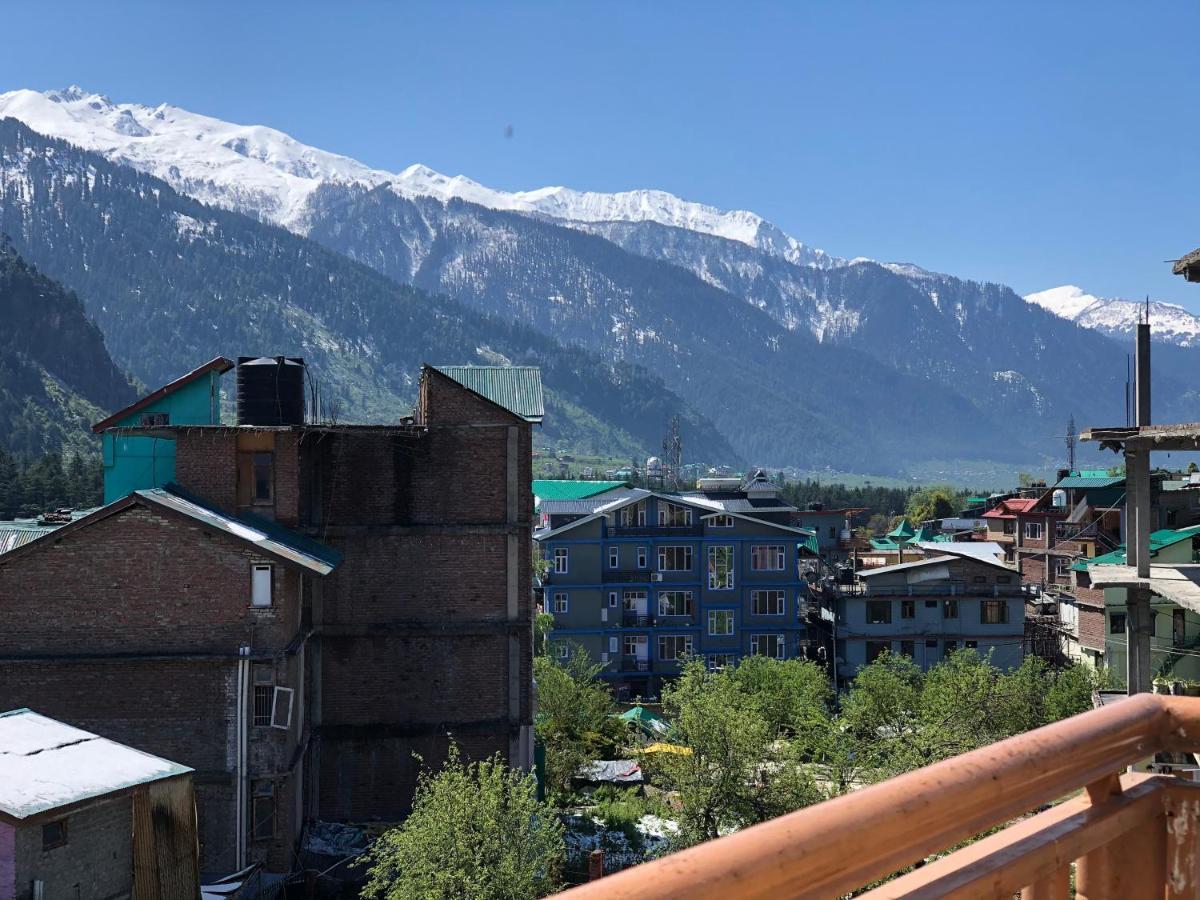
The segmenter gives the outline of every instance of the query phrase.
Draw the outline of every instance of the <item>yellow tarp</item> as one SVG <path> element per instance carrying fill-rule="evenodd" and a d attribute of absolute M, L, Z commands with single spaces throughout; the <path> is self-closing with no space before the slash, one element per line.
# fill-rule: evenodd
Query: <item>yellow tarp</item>
<path fill-rule="evenodd" d="M 692 749 L 683 746 L 660 742 L 649 745 L 642 752 L 644 753 L 671 753 L 679 755 L 692 755 Z"/>

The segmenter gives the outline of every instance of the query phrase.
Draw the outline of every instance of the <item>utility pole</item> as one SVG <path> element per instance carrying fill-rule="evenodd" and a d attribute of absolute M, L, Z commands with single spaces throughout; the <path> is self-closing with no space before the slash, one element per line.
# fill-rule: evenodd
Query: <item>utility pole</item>
<path fill-rule="evenodd" d="M 1065 441 L 1067 449 L 1067 454 L 1068 468 L 1069 472 L 1075 472 L 1075 451 L 1077 440 L 1077 431 L 1074 418 L 1072 413 L 1069 420 Z"/>
<path fill-rule="evenodd" d="M 1151 529 L 1151 500 L 1150 451 L 1139 447 L 1132 451 L 1126 443 L 1125 450 L 1126 480 L 1126 541 L 1127 565 L 1135 569 L 1138 580 L 1150 578 L 1149 536 Z M 1126 588 L 1127 626 L 1127 687 L 1130 694 L 1151 691 L 1151 640 L 1153 632 L 1153 614 L 1150 603 L 1150 592 L 1146 587 Z M 1147 297 L 1144 321 L 1140 317 L 1136 329 L 1135 360 L 1135 424 L 1140 428 L 1151 424 L 1151 389 L 1149 299 Z"/>

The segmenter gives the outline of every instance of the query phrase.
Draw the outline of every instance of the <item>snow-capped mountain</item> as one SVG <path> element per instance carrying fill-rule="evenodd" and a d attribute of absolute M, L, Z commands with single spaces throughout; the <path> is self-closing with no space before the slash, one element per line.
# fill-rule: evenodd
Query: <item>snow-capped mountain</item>
<path fill-rule="evenodd" d="M 1025 300 L 1079 325 L 1118 338 L 1131 335 L 1135 325 L 1146 309 L 1145 301 L 1097 297 L 1072 284 L 1026 295 Z M 1179 305 L 1153 300 L 1149 304 L 1151 331 L 1154 340 L 1183 347 L 1200 347 L 1200 318 Z"/>
<path fill-rule="evenodd" d="M 349 158 L 302 144 L 283 132 L 267 127 L 232 124 L 166 104 L 155 106 L 114 102 L 102 95 L 73 86 L 61 91 L 18 90 L 0 95 L 0 117 L 15 117 L 39 133 L 62 139 L 169 182 L 179 191 L 204 202 L 249 214 L 304 235 L 309 227 L 309 199 L 321 185 L 357 183 L 372 187 L 386 183 L 401 196 L 458 199 L 494 209 L 538 215 L 565 222 L 650 221 L 737 241 L 800 265 L 833 266 L 842 262 L 818 249 L 810 248 L 752 212 L 742 210 L 724 211 L 656 190 L 599 193 L 552 186 L 518 193 L 491 189 L 463 176 L 449 177 L 417 163 L 396 174 L 375 169 Z"/>

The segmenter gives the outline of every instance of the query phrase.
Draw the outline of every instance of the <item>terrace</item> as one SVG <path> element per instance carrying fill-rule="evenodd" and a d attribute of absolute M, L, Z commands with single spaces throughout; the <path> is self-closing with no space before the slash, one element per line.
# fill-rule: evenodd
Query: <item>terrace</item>
<path fill-rule="evenodd" d="M 835 898 L 863 889 L 906 869 L 912 870 L 858 896 L 871 900 L 890 898 L 1010 898 L 1019 892 L 1022 900 L 1067 900 L 1073 871 L 1079 900 L 1157 900 L 1200 897 L 1200 785 L 1176 777 L 1125 771 L 1159 752 L 1190 753 L 1200 750 L 1200 699 L 1143 694 L 959 756 L 571 890 L 564 895 L 571 900 L 730 898 Z M 935 860 L 928 859 L 999 825 L 1003 829 Z"/>

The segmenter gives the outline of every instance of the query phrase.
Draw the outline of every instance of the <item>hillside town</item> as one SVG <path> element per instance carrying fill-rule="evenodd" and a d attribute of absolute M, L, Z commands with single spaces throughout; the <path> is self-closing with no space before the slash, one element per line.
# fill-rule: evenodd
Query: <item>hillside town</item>
<path fill-rule="evenodd" d="M 1188 114 L 1200 5 L 935 4 L 493 3 L 102 4 L 66 0 L 4 9 L 0 101 L 0 900 L 1200 900 L 1200 250 L 1188 185 L 1200 124 Z"/>

